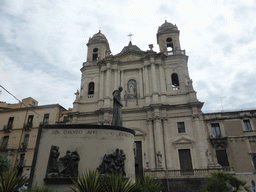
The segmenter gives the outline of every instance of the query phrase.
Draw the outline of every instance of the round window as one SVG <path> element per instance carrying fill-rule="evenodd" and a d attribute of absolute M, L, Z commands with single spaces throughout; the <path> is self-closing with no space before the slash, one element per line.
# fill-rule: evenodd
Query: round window
<path fill-rule="evenodd" d="M 93 51 L 93 52 L 97 52 L 98 50 L 98 48 L 94 48 Z"/>

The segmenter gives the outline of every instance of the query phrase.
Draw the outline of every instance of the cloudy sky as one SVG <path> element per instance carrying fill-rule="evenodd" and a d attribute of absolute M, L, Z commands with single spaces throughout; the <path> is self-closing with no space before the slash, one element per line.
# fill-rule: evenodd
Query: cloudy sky
<path fill-rule="evenodd" d="M 203 112 L 226 110 L 256 108 L 256 91 L 255 87 L 256 77 L 256 25 L 256 0 L 238 0 L 99 0 L 4 0 L 0 2 L 0 84 L 21 100 L 30 96 L 38 100 L 40 105 L 58 103 L 66 108 L 72 107 L 75 97 L 74 92 L 79 89 L 81 76 L 80 69 L 86 58 L 87 49 L 86 44 L 90 36 L 94 35 L 100 29 L 107 38 L 113 55 L 120 52 L 124 46 L 128 45 L 129 39 L 128 35 L 131 31 L 134 35 L 131 41 L 144 51 L 148 50 L 148 44 L 154 44 L 154 50 L 159 51 L 156 41 L 157 28 L 166 20 L 177 25 L 180 31 L 180 41 L 182 49 L 185 49 L 189 59 L 188 65 L 191 78 L 199 100 L 205 102 Z M 0 101 L 11 103 L 18 102 L 1 88 Z"/>

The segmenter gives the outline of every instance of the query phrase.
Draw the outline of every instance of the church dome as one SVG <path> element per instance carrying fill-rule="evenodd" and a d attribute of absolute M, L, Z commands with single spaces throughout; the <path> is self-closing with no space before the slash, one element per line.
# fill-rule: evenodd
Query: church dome
<path fill-rule="evenodd" d="M 94 34 L 92 38 L 89 38 L 89 40 L 88 44 L 101 43 L 107 43 L 108 45 L 108 41 L 104 34 L 101 33 L 101 30 L 99 30 L 99 32 L 95 34 Z"/>
<path fill-rule="evenodd" d="M 172 24 L 172 23 L 167 22 L 167 20 L 165 20 L 165 23 L 160 26 L 158 30 L 158 33 L 162 33 L 172 31 L 177 31 L 178 30 L 177 26 Z"/>
<path fill-rule="evenodd" d="M 130 50 L 133 51 L 141 51 L 136 45 L 132 45 L 131 40 L 128 45 L 129 46 L 125 46 L 120 53 L 124 53 Z"/>

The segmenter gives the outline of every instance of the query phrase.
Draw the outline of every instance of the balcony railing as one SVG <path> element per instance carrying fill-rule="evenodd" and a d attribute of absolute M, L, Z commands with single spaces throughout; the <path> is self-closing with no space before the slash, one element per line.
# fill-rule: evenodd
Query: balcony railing
<path fill-rule="evenodd" d="M 208 176 L 211 172 L 217 172 L 215 171 L 225 172 L 229 172 L 229 173 L 233 172 L 233 167 L 221 167 L 223 168 L 209 169 L 202 169 L 184 170 L 147 170 L 144 172 L 148 175 L 149 175 L 154 178 L 183 178 L 192 177 L 196 178 L 199 177 L 199 178 Z"/>
<path fill-rule="evenodd" d="M 7 146 L 3 146 L 0 148 L 0 152 L 7 152 L 8 151 Z"/>
<path fill-rule="evenodd" d="M 21 143 L 18 150 L 22 152 L 26 151 L 27 149 L 27 144 Z"/>
<path fill-rule="evenodd" d="M 185 50 L 174 50 L 172 51 L 167 51 L 167 54 L 170 55 L 175 55 L 179 54 L 186 55 L 186 54 Z"/>
<path fill-rule="evenodd" d="M 39 127 L 41 127 L 50 123 L 46 121 L 44 122 L 40 122 Z"/>
<path fill-rule="evenodd" d="M 25 165 L 26 160 L 22 159 L 24 160 L 17 160 L 16 163 L 16 167 L 24 167 Z"/>
<path fill-rule="evenodd" d="M 4 125 L 3 130 L 6 132 L 10 132 L 11 131 L 13 126 L 11 125 Z"/>
<path fill-rule="evenodd" d="M 31 130 L 32 126 L 33 128 L 33 123 L 25 123 L 23 127 L 25 130 Z"/>

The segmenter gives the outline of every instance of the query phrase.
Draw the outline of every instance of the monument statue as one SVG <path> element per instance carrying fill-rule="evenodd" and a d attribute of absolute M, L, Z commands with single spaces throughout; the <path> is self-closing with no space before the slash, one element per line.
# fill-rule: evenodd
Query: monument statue
<path fill-rule="evenodd" d="M 111 125 L 120 126 L 122 126 L 122 108 L 123 106 L 121 102 L 121 95 L 120 95 L 123 89 L 122 87 L 119 87 L 117 91 L 116 89 L 113 93 L 113 117 Z"/>
<path fill-rule="evenodd" d="M 64 157 L 60 157 L 58 161 L 59 154 L 59 147 L 55 146 L 52 146 L 51 149 L 50 156 L 48 161 L 48 165 L 47 169 L 46 178 L 73 178 L 78 177 L 78 163 L 80 159 L 80 157 L 76 151 L 70 152 L 72 151 L 67 150 L 66 154 Z"/>
<path fill-rule="evenodd" d="M 115 152 L 111 154 L 105 154 L 103 158 L 103 160 L 100 166 L 97 168 L 100 173 L 105 175 L 110 175 L 115 172 L 120 172 L 124 174 L 122 175 L 126 175 L 125 170 L 125 164 L 124 162 L 126 158 L 126 156 L 123 151 L 124 150 L 120 150 L 117 148 Z"/>
<path fill-rule="evenodd" d="M 157 159 L 157 163 L 158 167 L 162 167 L 162 155 L 160 151 L 158 151 L 157 155 L 156 153 Z"/>

